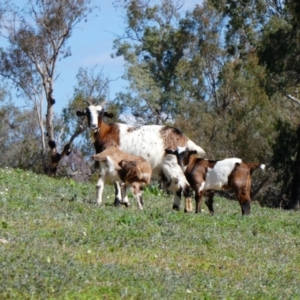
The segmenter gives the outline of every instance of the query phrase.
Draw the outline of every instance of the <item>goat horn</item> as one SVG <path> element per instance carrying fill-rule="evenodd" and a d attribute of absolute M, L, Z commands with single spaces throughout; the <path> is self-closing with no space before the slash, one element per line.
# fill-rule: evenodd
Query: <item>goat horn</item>
<path fill-rule="evenodd" d="M 83 102 L 87 103 L 89 105 L 93 105 L 93 103 L 92 102 L 87 100 L 83 100 Z"/>

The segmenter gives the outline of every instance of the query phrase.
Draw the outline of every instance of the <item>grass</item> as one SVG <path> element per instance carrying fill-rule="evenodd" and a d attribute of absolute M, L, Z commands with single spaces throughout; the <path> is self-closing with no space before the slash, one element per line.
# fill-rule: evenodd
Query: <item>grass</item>
<path fill-rule="evenodd" d="M 277 210 L 260 207 L 255 201 L 252 206 L 252 215 L 248 217 L 241 217 L 238 202 L 216 198 L 215 216 L 210 216 L 206 208 L 202 214 L 186 214 L 172 210 L 172 198 L 152 188 L 145 191 L 145 211 L 138 211 L 135 201 L 131 198 L 131 206 L 127 209 L 123 207 L 117 208 L 113 206 L 113 190 L 111 186 L 106 185 L 103 205 L 99 208 L 95 204 L 95 183 L 82 184 L 69 180 L 60 180 L 12 169 L 0 169 L 0 268 L 0 299 L 300 299 L 300 220 L 298 212 Z"/>

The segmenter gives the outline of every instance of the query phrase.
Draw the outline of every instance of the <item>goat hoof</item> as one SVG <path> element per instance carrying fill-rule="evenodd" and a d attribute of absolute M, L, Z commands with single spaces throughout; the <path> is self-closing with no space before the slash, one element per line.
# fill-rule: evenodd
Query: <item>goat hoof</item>
<path fill-rule="evenodd" d="M 118 207 L 120 204 L 120 203 L 119 199 L 115 199 L 114 204 L 114 206 Z"/>
<path fill-rule="evenodd" d="M 179 209 L 178 205 L 174 204 L 173 205 L 173 209 L 179 211 Z"/>

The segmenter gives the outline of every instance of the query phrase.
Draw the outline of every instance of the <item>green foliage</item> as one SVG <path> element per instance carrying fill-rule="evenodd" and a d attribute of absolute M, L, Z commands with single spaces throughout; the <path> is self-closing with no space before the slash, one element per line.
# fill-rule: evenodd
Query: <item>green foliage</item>
<path fill-rule="evenodd" d="M 43 168 L 41 158 L 42 148 L 40 142 L 40 131 L 35 118 L 35 112 L 32 110 L 22 110 L 11 104 L 5 104 L 0 107 L 0 149 L 1 153 L 0 162 L 0 167 L 16 167 L 24 169 L 30 169 L 41 174 L 43 172 Z"/>
<path fill-rule="evenodd" d="M 281 188 L 281 198 L 287 201 L 290 195 L 291 191 L 293 175 L 295 171 L 295 158 L 297 153 L 298 139 L 296 132 L 296 129 L 292 127 L 289 123 L 279 120 L 276 125 L 276 131 L 279 133 L 273 145 L 273 153 L 271 163 L 276 175 L 276 182 Z"/>
<path fill-rule="evenodd" d="M 139 211 L 134 203 L 127 209 L 123 207 L 115 208 L 112 204 L 112 190 L 108 185 L 105 190 L 104 206 L 98 207 L 94 204 L 95 196 L 94 184 L 75 184 L 68 180 L 59 180 L 16 169 L 0 169 L 0 208 L 2 213 L 0 220 L 0 249 L 2 254 L 0 260 L 1 273 L 0 298 L 5 299 L 204 299 L 290 299 L 297 298 L 299 294 L 299 273 L 296 267 L 300 262 L 299 247 L 299 216 L 297 212 L 288 212 L 263 208 L 256 203 L 252 204 L 252 216 L 242 218 L 237 202 L 216 198 L 216 216 L 210 216 L 206 208 L 204 212 L 198 215 L 172 211 L 172 199 L 148 193 L 145 197 L 145 210 Z"/>
<path fill-rule="evenodd" d="M 265 27 L 264 33 L 262 37 L 261 43 L 258 54 L 259 54 L 261 64 L 265 64 L 269 72 L 269 81 L 268 92 L 273 93 L 279 90 L 284 92 L 287 88 L 299 84 L 299 67 L 298 60 L 294 58 L 297 56 L 300 50 L 298 43 L 299 33 L 288 20 L 281 19 L 277 17 L 273 17 Z"/>
<path fill-rule="evenodd" d="M 187 93 L 183 87 L 186 80 L 182 78 L 182 74 L 187 73 L 189 68 L 193 63 L 187 63 L 191 43 L 197 38 L 185 23 L 181 23 L 179 10 L 180 8 L 175 2 L 167 0 L 162 1 L 160 5 L 155 5 L 151 6 L 147 1 L 139 0 L 137 1 L 131 1 L 125 5 L 127 15 L 126 16 L 127 27 L 125 31 L 125 38 L 121 37 L 115 40 L 114 47 L 117 56 L 122 55 L 127 63 L 125 77 L 130 81 L 130 89 L 135 93 L 131 95 L 123 94 L 119 94 L 119 100 L 123 102 L 137 120 L 142 123 L 163 123 L 173 119 L 180 112 L 180 103 Z"/>

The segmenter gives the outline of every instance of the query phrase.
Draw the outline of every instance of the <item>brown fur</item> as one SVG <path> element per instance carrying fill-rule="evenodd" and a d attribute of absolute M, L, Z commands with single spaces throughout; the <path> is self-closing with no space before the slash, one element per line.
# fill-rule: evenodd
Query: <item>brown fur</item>
<path fill-rule="evenodd" d="M 131 155 L 122 151 L 114 145 L 110 145 L 105 150 L 100 153 L 96 154 L 92 156 L 95 161 L 107 161 L 107 158 L 110 157 L 114 164 L 114 169 L 118 174 L 119 179 L 127 185 L 131 187 L 139 205 L 140 209 L 142 209 L 142 192 L 143 186 L 150 183 L 152 172 L 151 166 L 146 160 L 139 156 Z"/>
<path fill-rule="evenodd" d="M 132 132 L 138 129 L 138 127 L 132 127 L 128 128 L 127 132 Z"/>
<path fill-rule="evenodd" d="M 166 126 L 161 129 L 161 135 L 163 139 L 164 143 L 164 148 L 167 149 L 175 149 L 179 146 L 181 147 L 185 146 L 188 139 L 181 131 L 176 128 L 170 126 Z"/>
<path fill-rule="evenodd" d="M 123 160 L 119 163 L 119 165 L 123 171 L 123 173 L 121 177 L 121 172 L 119 173 L 122 180 L 123 181 L 129 181 L 133 182 L 134 181 L 139 181 L 147 183 L 145 184 L 149 183 L 149 178 L 145 179 L 139 165 L 137 163 L 137 161 L 133 161 Z M 140 161 L 140 165 L 143 164 L 143 161 Z"/>
<path fill-rule="evenodd" d="M 97 153 L 98 153 L 104 150 L 106 146 L 114 145 L 118 146 L 120 145 L 119 134 L 119 129 L 117 125 L 113 124 L 107 124 L 103 121 L 99 122 L 98 126 L 99 130 L 97 132 L 93 133 L 93 139 L 96 152 Z"/>

